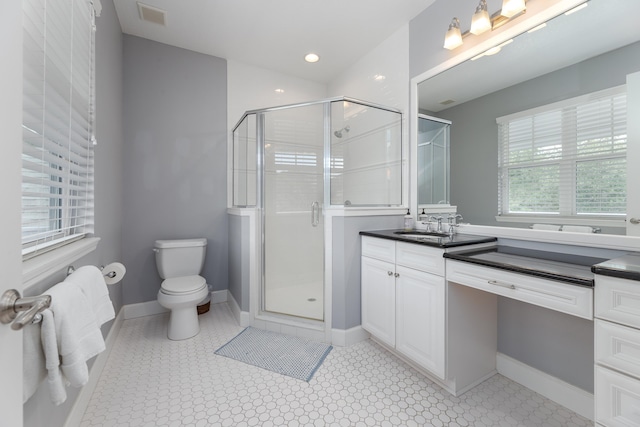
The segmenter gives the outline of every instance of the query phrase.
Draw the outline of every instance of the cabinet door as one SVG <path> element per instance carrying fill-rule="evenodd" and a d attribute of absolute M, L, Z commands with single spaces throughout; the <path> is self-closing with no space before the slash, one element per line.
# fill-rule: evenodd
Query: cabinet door
<path fill-rule="evenodd" d="M 396 270 L 398 274 L 396 281 L 396 349 L 440 378 L 445 378 L 445 285 L 444 278 L 427 273 L 403 267 L 397 265 Z"/>
<path fill-rule="evenodd" d="M 396 300 L 395 277 L 395 264 L 366 257 L 361 257 L 361 299 L 362 327 L 379 340 L 390 346 L 395 346 L 395 310 Z"/>
<path fill-rule="evenodd" d="M 596 422 L 608 427 L 627 427 L 640 425 L 640 381 L 619 373 L 600 366 L 596 366 L 595 383 L 595 407 Z"/>

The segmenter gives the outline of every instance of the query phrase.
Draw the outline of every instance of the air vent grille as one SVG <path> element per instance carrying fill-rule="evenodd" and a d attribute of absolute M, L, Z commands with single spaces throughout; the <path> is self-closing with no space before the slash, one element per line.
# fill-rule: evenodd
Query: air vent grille
<path fill-rule="evenodd" d="M 147 5 L 137 2 L 140 18 L 145 21 L 161 25 L 166 27 L 166 11 Z"/>

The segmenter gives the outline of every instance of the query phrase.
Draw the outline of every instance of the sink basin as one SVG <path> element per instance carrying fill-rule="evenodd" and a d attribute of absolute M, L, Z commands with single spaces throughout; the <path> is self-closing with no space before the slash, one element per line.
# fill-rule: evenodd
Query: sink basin
<path fill-rule="evenodd" d="M 430 238 L 435 239 L 437 238 L 448 237 L 448 234 L 445 233 L 431 232 L 416 230 L 409 231 L 398 231 L 393 234 L 401 235 L 405 237 L 422 238 Z"/>

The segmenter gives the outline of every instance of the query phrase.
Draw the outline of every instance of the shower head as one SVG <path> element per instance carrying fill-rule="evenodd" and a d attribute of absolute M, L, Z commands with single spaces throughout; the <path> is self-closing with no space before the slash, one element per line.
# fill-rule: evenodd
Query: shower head
<path fill-rule="evenodd" d="M 334 132 L 334 135 L 338 138 L 342 138 L 343 134 L 344 131 L 345 135 L 347 133 L 350 131 L 350 126 L 348 125 Z"/>

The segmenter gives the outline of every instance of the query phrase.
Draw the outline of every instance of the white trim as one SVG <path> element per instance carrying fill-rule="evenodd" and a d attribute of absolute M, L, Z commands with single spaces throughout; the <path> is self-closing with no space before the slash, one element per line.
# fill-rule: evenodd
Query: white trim
<path fill-rule="evenodd" d="M 332 337 L 331 341 L 334 346 L 347 347 L 352 345 L 369 339 L 370 335 L 368 332 L 363 329 L 361 325 L 345 330 L 331 329 Z"/>
<path fill-rule="evenodd" d="M 506 238 L 519 240 L 561 244 L 588 247 L 629 251 L 640 251 L 640 237 L 617 235 L 590 233 L 583 233 L 561 232 L 542 230 L 535 230 L 529 229 L 461 224 L 459 228 L 459 233 L 488 236 L 500 238 Z"/>
<path fill-rule="evenodd" d="M 105 342 L 105 351 L 99 354 L 91 368 L 89 375 L 89 379 L 86 385 L 82 387 L 78 396 L 75 401 L 65 422 L 63 427 L 74 427 L 79 426 L 102 373 L 121 327 L 124 320 L 124 312 L 121 308 L 110 329 Z"/>
<path fill-rule="evenodd" d="M 228 290 L 220 290 L 218 291 L 212 291 L 211 294 L 211 303 L 214 304 L 218 303 L 227 302 L 229 294 Z"/>
<path fill-rule="evenodd" d="M 169 312 L 169 309 L 162 306 L 155 300 L 146 302 L 126 305 L 123 308 L 125 320 L 164 313 Z"/>
<path fill-rule="evenodd" d="M 497 369 L 500 374 L 536 392 L 590 420 L 594 420 L 594 395 L 568 383 L 501 353 L 497 353 L 496 358 Z"/>
<path fill-rule="evenodd" d="M 623 215 L 620 219 L 616 219 L 590 218 L 586 216 L 582 217 L 544 216 L 514 215 L 499 215 L 494 217 L 497 222 L 530 224 L 534 223 L 553 224 L 562 225 L 566 224 L 573 225 L 584 225 L 604 227 L 626 228 L 626 223 Z"/>
<path fill-rule="evenodd" d="M 374 207 L 368 208 L 364 207 L 360 208 L 330 207 L 324 209 L 325 217 L 349 217 L 356 216 L 360 217 L 375 216 L 405 215 L 407 208 L 405 205 L 400 207 Z"/>
<path fill-rule="evenodd" d="M 234 317 L 237 322 L 241 327 L 245 327 L 250 326 L 250 313 L 245 311 L 241 311 L 240 307 L 234 297 L 232 293 L 228 292 L 227 303 Z"/>
<path fill-rule="evenodd" d="M 42 254 L 22 262 L 22 280 L 25 291 L 31 286 L 66 268 L 73 262 L 90 253 L 95 250 L 100 240 L 98 237 L 90 237 L 68 244 L 56 249 Z"/>

